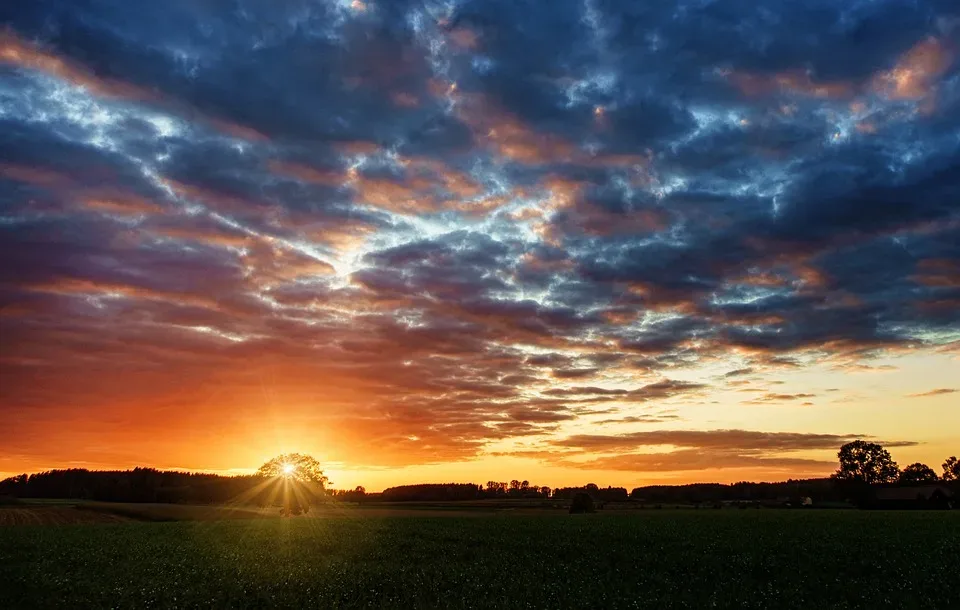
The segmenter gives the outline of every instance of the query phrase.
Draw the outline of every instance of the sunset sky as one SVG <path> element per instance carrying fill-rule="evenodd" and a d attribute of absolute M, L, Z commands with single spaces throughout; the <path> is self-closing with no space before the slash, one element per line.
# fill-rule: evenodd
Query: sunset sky
<path fill-rule="evenodd" d="M 769 2 L 286 0 L 35 0 L 0 3 L 0 476 L 56 468 L 165 468 L 245 473 L 280 452 L 308 452 L 324 462 L 336 487 L 522 479 L 545 485 L 771 480 L 830 474 L 840 444 L 859 437 L 881 441 L 901 465 L 923 460 L 938 472 L 945 457 L 960 453 L 960 4 L 954 0 Z"/>

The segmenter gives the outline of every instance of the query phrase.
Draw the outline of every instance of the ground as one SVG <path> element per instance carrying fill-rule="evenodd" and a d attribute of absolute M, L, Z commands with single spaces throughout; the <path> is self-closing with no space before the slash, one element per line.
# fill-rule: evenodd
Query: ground
<path fill-rule="evenodd" d="M 385 607 L 412 608 L 463 607 L 622 607 L 855 608 L 956 607 L 960 589 L 955 569 L 960 561 L 960 512 L 874 512 L 819 510 L 647 510 L 624 514 L 567 515 L 560 511 L 452 511 L 376 508 L 316 512 L 321 518 L 273 518 L 164 522 L 127 521 L 122 523 L 0 527 L 0 608 L 167 607 Z"/>

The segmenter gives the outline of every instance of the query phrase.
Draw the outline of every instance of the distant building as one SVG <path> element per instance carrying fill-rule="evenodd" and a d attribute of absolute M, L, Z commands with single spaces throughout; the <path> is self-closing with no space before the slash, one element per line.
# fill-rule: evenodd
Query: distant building
<path fill-rule="evenodd" d="M 944 485 L 925 485 L 923 486 L 895 487 L 878 488 L 874 492 L 872 498 L 864 504 L 864 508 L 877 509 L 953 509 L 956 505 L 956 499 L 952 491 Z"/>

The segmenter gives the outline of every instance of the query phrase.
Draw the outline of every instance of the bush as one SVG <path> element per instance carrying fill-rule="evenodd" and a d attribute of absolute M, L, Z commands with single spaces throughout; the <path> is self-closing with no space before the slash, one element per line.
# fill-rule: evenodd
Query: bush
<path fill-rule="evenodd" d="M 569 513 L 574 514 L 591 513 L 595 512 L 593 500 L 591 496 L 583 491 L 575 495 L 572 500 Z"/>

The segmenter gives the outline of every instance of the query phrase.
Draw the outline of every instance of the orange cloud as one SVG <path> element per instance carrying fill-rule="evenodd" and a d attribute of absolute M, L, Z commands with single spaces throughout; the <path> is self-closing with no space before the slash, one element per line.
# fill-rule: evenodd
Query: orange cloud
<path fill-rule="evenodd" d="M 356 140 L 337 143 L 334 147 L 343 154 L 353 156 L 364 155 L 373 155 L 381 151 L 381 147 L 374 142 Z"/>
<path fill-rule="evenodd" d="M 72 181 L 69 177 L 54 171 L 43 168 L 35 168 L 21 165 L 7 164 L 2 164 L 0 167 L 0 176 L 16 181 L 37 186 L 46 187 L 61 187 L 69 185 Z"/>
<path fill-rule="evenodd" d="M 954 59 L 953 55 L 941 41 L 933 36 L 918 43 L 903 55 L 891 69 L 875 76 L 872 83 L 872 89 L 882 95 L 891 99 L 906 100 L 916 100 L 926 97 L 931 93 L 939 78 L 948 70 Z"/>
<path fill-rule="evenodd" d="M 250 281 L 257 289 L 270 288 L 291 281 L 329 275 L 336 271 L 329 263 L 316 259 L 294 250 L 275 240 L 258 240 L 245 250 L 241 257 Z"/>
<path fill-rule="evenodd" d="M 770 75 L 741 72 L 730 72 L 725 76 L 745 95 L 753 97 L 775 93 L 785 93 L 823 99 L 842 99 L 852 97 L 856 92 L 856 86 L 852 83 L 840 81 L 834 82 L 815 82 L 807 71 L 793 70 Z"/>
<path fill-rule="evenodd" d="M 116 198 L 89 196 L 83 199 L 83 206 L 90 210 L 110 214 L 126 216 L 152 215 L 162 213 L 163 209 L 155 203 L 142 198 L 133 196 L 121 198 Z"/>
<path fill-rule="evenodd" d="M 448 32 L 447 37 L 450 42 L 455 46 L 461 49 L 474 50 L 478 47 L 479 36 L 473 30 L 463 27 L 459 27 Z"/>
<path fill-rule="evenodd" d="M 27 69 L 39 71 L 86 90 L 97 96 L 132 101 L 144 101 L 162 104 L 175 111 L 188 116 L 196 116 L 199 112 L 194 108 L 187 108 L 181 103 L 167 99 L 161 94 L 124 81 L 100 76 L 82 63 L 61 58 L 21 39 L 9 31 L 0 31 L 0 61 Z M 202 115 L 200 117 L 214 128 L 233 137 L 255 141 L 262 141 L 268 138 L 256 130 L 219 117 Z"/>
<path fill-rule="evenodd" d="M 25 68 L 41 71 L 77 86 L 87 89 L 96 95 L 141 100 L 152 99 L 153 95 L 139 87 L 122 82 L 97 76 L 80 64 L 62 59 L 50 53 L 41 50 L 23 41 L 8 31 L 0 32 L 0 61 L 13 64 Z"/>
<path fill-rule="evenodd" d="M 347 178 L 345 172 L 314 168 L 303 164 L 272 160 L 268 162 L 268 168 L 274 173 L 298 179 L 299 180 L 305 182 L 329 186 L 339 186 L 343 184 Z"/>
<path fill-rule="evenodd" d="M 172 223 L 155 223 L 147 224 L 142 228 L 147 232 L 164 237 L 179 240 L 187 240 L 214 246 L 238 248 L 245 247 L 254 239 L 251 235 L 219 225 L 215 228 L 201 228 L 190 225 L 189 218 L 177 217 L 171 217 Z"/>
<path fill-rule="evenodd" d="M 390 94 L 391 101 L 397 106 L 405 108 L 414 108 L 420 106 L 420 100 L 417 96 L 407 92 L 397 91 Z"/>
<path fill-rule="evenodd" d="M 574 146 L 560 137 L 550 133 L 540 133 L 527 126 L 518 118 L 500 107 L 490 99 L 478 94 L 462 94 L 457 96 L 459 117 L 472 129 L 478 141 L 493 149 L 499 155 L 518 162 L 529 164 L 556 163 L 570 161 L 575 153 Z"/>
<path fill-rule="evenodd" d="M 383 209 L 402 214 L 414 214 L 432 212 L 441 209 L 441 203 L 431 192 L 434 182 L 422 177 L 415 177 L 401 182 L 387 179 L 373 178 L 359 175 L 349 183 L 356 192 L 358 201 Z"/>
<path fill-rule="evenodd" d="M 910 278 L 916 282 L 929 287 L 936 287 L 951 288 L 960 287 L 960 262 L 947 259 L 923 259 L 917 265 L 917 273 Z"/>
<path fill-rule="evenodd" d="M 192 305 L 212 309 L 220 309 L 215 299 L 200 295 L 175 292 L 169 292 L 115 282 L 106 282 L 72 278 L 65 278 L 52 283 L 27 285 L 28 290 L 66 295 L 81 295 L 122 297 L 132 299 L 153 300 Z"/>

